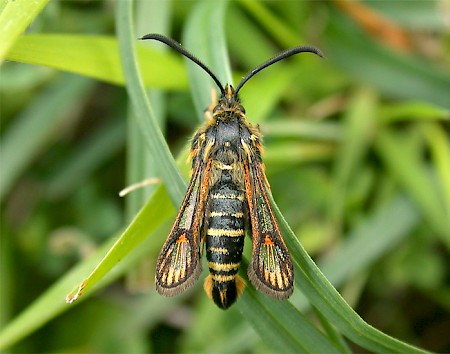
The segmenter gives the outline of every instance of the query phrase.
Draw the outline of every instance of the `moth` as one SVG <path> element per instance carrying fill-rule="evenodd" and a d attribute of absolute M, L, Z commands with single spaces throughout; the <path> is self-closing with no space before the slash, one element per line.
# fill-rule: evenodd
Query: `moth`
<path fill-rule="evenodd" d="M 269 200 L 270 187 L 264 172 L 262 137 L 258 126 L 249 123 L 238 95 L 239 91 L 250 78 L 263 69 L 283 59 L 302 52 L 310 52 L 323 57 L 319 50 L 310 46 L 300 46 L 288 49 L 255 68 L 245 76 L 235 89 L 229 83 L 224 87 L 208 67 L 174 40 L 159 34 L 148 34 L 140 39 L 160 41 L 173 48 L 202 68 L 214 81 L 220 90 L 221 96 L 204 124 L 193 137 L 190 155 L 192 162 L 191 177 L 186 194 L 174 223 L 157 260 L 155 282 L 158 293 L 165 296 L 175 296 L 194 284 L 201 272 L 201 257 L 205 249 L 209 273 L 204 283 L 204 290 L 219 308 L 228 309 L 243 292 L 245 284 L 238 272 L 241 261 L 246 230 L 252 239 L 252 257 L 248 269 L 248 278 L 256 289 L 275 299 L 287 299 L 294 291 L 294 272 L 290 255 L 282 236 Z"/>

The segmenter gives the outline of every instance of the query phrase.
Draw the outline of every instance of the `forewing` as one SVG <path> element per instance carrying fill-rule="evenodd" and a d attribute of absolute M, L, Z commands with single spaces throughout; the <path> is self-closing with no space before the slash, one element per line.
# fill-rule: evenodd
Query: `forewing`
<path fill-rule="evenodd" d="M 293 290 L 294 276 L 292 262 L 287 248 L 280 232 L 278 224 L 271 207 L 267 193 L 266 180 L 263 170 L 262 162 L 254 161 L 250 164 L 245 160 L 245 180 L 246 192 L 249 209 L 253 248 L 252 259 L 248 269 L 248 276 L 253 285 L 260 291 L 274 298 L 281 299 L 286 299 L 292 294 Z"/>
<path fill-rule="evenodd" d="M 156 289 L 161 295 L 172 296 L 179 294 L 194 283 L 201 273 L 199 230 L 204 217 L 204 205 L 207 193 L 210 164 L 203 162 L 199 157 L 194 162 L 192 177 L 183 202 L 167 239 L 164 244 L 157 261 L 156 273 L 155 277 L 156 281 Z"/>

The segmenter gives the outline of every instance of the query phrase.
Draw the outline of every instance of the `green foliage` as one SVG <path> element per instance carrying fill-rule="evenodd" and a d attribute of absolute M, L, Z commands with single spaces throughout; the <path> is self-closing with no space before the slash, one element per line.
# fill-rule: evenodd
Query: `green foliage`
<path fill-rule="evenodd" d="M 450 244 L 450 185 L 449 100 L 450 85 L 448 48 L 444 44 L 444 27 L 434 1 L 364 3 L 385 16 L 415 41 L 416 48 L 435 48 L 430 52 L 410 48 L 402 52 L 379 39 L 334 2 L 258 2 L 243 0 L 235 2 L 137 2 L 134 19 L 131 1 L 108 2 L 31 2 L 7 1 L 0 6 L 1 59 L 0 84 L 2 127 L 0 151 L 1 242 L 0 307 L 0 351 L 17 352 L 346 352 L 365 350 L 376 352 L 420 352 L 419 347 L 438 352 L 448 349 L 449 285 L 445 283 Z M 192 63 L 187 63 L 162 45 L 138 42 L 137 38 L 152 31 L 170 34 L 212 68 L 222 82 L 236 79 L 283 48 L 305 43 L 314 44 L 326 54 L 326 61 L 306 54 L 281 62 L 254 77 L 240 93 L 251 123 L 260 123 L 266 142 L 266 165 L 278 218 L 295 264 L 296 289 L 289 301 L 280 302 L 267 298 L 248 285 L 243 297 L 228 311 L 220 311 L 205 297 L 200 283 L 179 297 L 163 298 L 153 291 L 154 262 L 183 196 L 187 171 L 188 136 L 203 117 L 203 110 L 211 103 L 211 80 Z M 160 178 L 160 184 L 130 193 L 124 207 L 116 194 L 123 186 L 150 177 Z M 433 30 L 435 36 L 423 37 L 424 30 Z M 245 252 L 247 261 L 251 253 L 248 241 Z M 170 151 L 179 156 L 175 162 Z"/>

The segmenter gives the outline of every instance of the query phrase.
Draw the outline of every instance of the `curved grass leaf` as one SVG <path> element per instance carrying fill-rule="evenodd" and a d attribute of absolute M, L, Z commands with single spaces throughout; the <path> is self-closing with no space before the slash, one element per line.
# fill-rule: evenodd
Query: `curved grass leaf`
<path fill-rule="evenodd" d="M 143 84 L 138 72 L 138 68 L 134 42 L 137 40 L 133 30 L 132 11 L 131 1 L 122 1 L 117 3 L 117 28 L 122 61 L 127 83 L 127 91 L 132 103 L 140 127 L 145 137 L 151 153 L 155 155 L 155 161 L 158 165 L 160 174 L 166 186 L 168 192 L 175 205 L 180 205 L 186 189 L 186 184 L 177 167 L 155 118 L 149 101 L 145 93 Z"/>
<path fill-rule="evenodd" d="M 157 195 L 150 199 L 148 203 L 141 210 L 120 237 L 108 251 L 108 252 L 91 273 L 88 277 L 81 282 L 77 290 L 67 294 L 66 301 L 71 303 L 77 300 L 82 295 L 92 288 L 116 265 L 127 255 L 142 242 L 144 238 L 154 230 L 165 220 L 172 214 L 173 210 L 164 194 L 163 188 L 159 187 L 157 191 Z"/>
<path fill-rule="evenodd" d="M 345 301 L 337 291 L 326 278 L 304 249 L 292 231 L 274 202 L 272 197 L 270 197 L 288 246 L 291 252 L 295 266 L 296 276 L 296 287 L 302 291 L 314 307 L 344 335 L 351 340 L 363 347 L 374 352 L 411 353 L 424 353 L 421 349 L 409 345 L 385 334 L 365 322 Z"/>
<path fill-rule="evenodd" d="M 163 186 L 159 186 L 157 190 L 144 206 L 133 221 L 119 238 L 112 237 L 90 257 L 82 261 L 44 293 L 0 331 L 0 351 L 2 351 L 28 335 L 58 315 L 69 310 L 75 305 L 89 297 L 94 291 L 103 287 L 134 267 L 137 262 L 148 256 L 152 250 L 159 248 L 168 228 L 167 224 L 162 228 L 163 234 L 157 237 L 157 230 L 174 212 L 172 205 Z M 75 304 L 68 305 L 64 300 L 65 296 L 90 273 L 92 272 L 89 280 L 83 290 L 85 296 L 81 297 Z M 160 239 L 159 243 L 154 241 Z M 129 254 L 132 250 L 134 254 Z"/>
<path fill-rule="evenodd" d="M 123 85 L 125 81 L 119 57 L 119 50 L 117 41 L 114 37 L 100 36 L 87 36 L 60 34 L 56 35 L 41 34 L 21 36 L 13 45 L 6 58 L 10 60 L 37 65 L 42 65 L 90 77 L 113 84 Z M 187 78 L 181 60 L 170 53 L 166 54 L 139 43 L 137 47 L 137 55 L 142 73 L 142 77 L 146 86 L 169 89 L 184 89 L 187 85 Z M 133 40 L 138 39 L 133 33 Z"/>
<path fill-rule="evenodd" d="M 126 184 L 130 185 L 146 179 L 159 177 L 158 167 L 153 154 L 146 147 L 145 137 L 142 133 L 137 120 L 133 115 L 134 111 L 130 108 L 127 118 L 128 126 L 127 135 Z M 138 1 L 136 4 L 136 32 L 141 36 L 150 33 L 167 33 L 171 22 L 170 15 L 173 4 L 170 2 Z M 164 134 L 166 123 L 165 121 L 166 117 L 167 102 L 165 92 L 155 89 L 147 89 L 146 92 L 152 104 L 159 125 Z M 126 210 L 127 220 L 131 220 L 155 189 L 151 187 L 141 188 L 126 196 Z M 141 44 L 148 46 L 155 46 L 151 41 L 145 41 Z"/>
<path fill-rule="evenodd" d="M 288 353 L 336 353 L 340 351 L 331 343 L 328 337 L 321 332 L 314 326 L 310 322 L 303 314 L 288 301 L 277 301 L 260 294 L 249 285 L 239 301 L 239 309 L 245 318 L 251 322 L 254 327 L 260 334 L 265 343 L 279 352 Z M 245 269 L 247 264 L 243 264 Z"/>

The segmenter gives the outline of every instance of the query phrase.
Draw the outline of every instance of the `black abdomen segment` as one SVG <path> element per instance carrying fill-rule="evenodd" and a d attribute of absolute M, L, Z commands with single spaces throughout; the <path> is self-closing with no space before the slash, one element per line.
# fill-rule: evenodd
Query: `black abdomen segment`
<path fill-rule="evenodd" d="M 241 260 L 244 243 L 244 218 L 243 214 L 245 199 L 244 192 L 238 190 L 232 182 L 224 183 L 219 183 L 212 188 L 208 197 L 209 201 L 208 226 L 206 233 L 206 250 L 208 263 L 210 274 L 205 282 L 205 289 L 207 293 L 220 308 L 225 309 L 234 303 L 243 290 L 244 282 L 237 274 Z"/>

